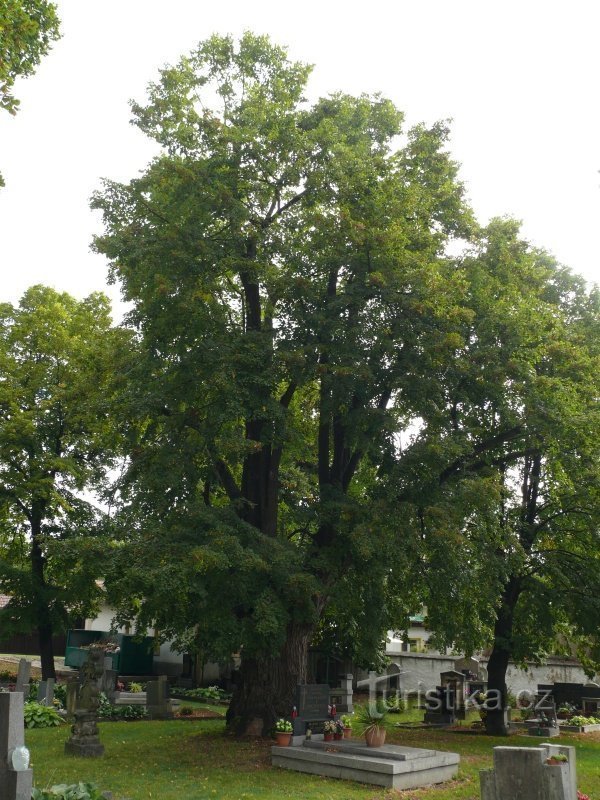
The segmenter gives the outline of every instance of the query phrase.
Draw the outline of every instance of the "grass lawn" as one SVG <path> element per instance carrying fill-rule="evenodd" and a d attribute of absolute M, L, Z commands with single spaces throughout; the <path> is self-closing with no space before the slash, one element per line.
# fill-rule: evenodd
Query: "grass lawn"
<path fill-rule="evenodd" d="M 408 800 L 479 800 L 478 770 L 491 766 L 491 747 L 500 744 L 532 746 L 544 740 L 521 736 L 504 739 L 493 739 L 485 736 L 436 730 L 389 730 L 388 742 L 453 751 L 462 754 L 458 780 L 438 788 L 395 792 L 353 783 L 322 778 L 270 768 L 268 741 L 236 741 L 225 736 L 223 720 L 170 721 L 100 723 L 101 738 L 106 748 L 104 757 L 97 759 L 80 759 L 63 755 L 64 742 L 68 735 L 67 728 L 26 731 L 26 741 L 31 750 L 35 784 L 40 787 L 62 782 L 93 781 L 102 789 L 112 790 L 116 796 L 140 800 L 155 798 L 163 800 L 278 800 L 283 797 L 304 800 L 380 800 L 387 797 Z M 577 749 L 579 788 L 595 800 L 600 800 L 600 733 L 581 735 L 563 735 L 560 743 L 575 745 Z"/>

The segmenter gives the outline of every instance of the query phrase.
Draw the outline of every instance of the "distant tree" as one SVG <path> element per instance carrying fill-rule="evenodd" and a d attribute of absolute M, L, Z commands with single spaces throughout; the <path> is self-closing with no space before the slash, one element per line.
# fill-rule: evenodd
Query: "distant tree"
<path fill-rule="evenodd" d="M 506 733 L 503 710 L 507 702 L 506 671 L 510 662 L 541 661 L 563 634 L 582 643 L 581 655 L 593 670 L 600 664 L 597 620 L 600 613 L 600 347 L 600 308 L 598 291 L 587 291 L 583 281 L 519 238 L 516 222 L 496 220 L 485 233 L 479 255 L 465 261 L 474 315 L 464 335 L 465 348 L 424 417 L 423 445 L 412 453 L 420 469 L 432 457 L 426 433 L 436 431 L 456 456 L 424 497 L 412 496 L 413 525 L 422 533 L 417 567 L 426 574 L 429 621 L 439 643 L 473 652 L 492 643 L 488 666 L 489 686 L 501 699 L 500 708 L 489 710 L 485 723 L 490 734 Z M 404 463 L 404 480 L 408 486 L 413 478 Z"/>
<path fill-rule="evenodd" d="M 97 591 L 94 581 L 99 571 L 99 546 L 94 537 L 103 519 L 83 493 L 101 487 L 116 453 L 114 427 L 108 412 L 108 399 L 117 344 L 124 334 L 111 330 L 109 299 L 96 293 L 81 302 L 43 286 L 34 286 L 25 293 L 19 305 L 0 304 L 0 556 L 0 589 L 12 597 L 1 618 L 2 631 L 38 631 L 43 678 L 54 677 L 52 633 L 63 630 L 71 619 L 86 615 L 95 602 Z"/>
<path fill-rule="evenodd" d="M 56 5 L 46 0 L 4 0 L 0 5 L 0 108 L 14 115 L 18 111 L 19 101 L 13 94 L 14 81 L 19 77 L 26 77 L 33 74 L 42 57 L 47 54 L 53 41 L 59 39 L 59 22 L 56 11 Z M 0 174 L 0 185 L 4 184 Z"/>

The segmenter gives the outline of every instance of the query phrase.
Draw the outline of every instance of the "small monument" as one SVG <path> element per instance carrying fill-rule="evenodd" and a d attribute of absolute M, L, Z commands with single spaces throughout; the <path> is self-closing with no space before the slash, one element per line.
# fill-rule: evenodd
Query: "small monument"
<path fill-rule="evenodd" d="M 29 753 L 24 744 L 24 703 L 23 692 L 11 692 L 9 693 L 0 693 L 0 797 L 4 800 L 31 800 L 32 786 L 32 771 L 29 767 Z"/>
<path fill-rule="evenodd" d="M 173 718 L 174 714 L 171 708 L 168 692 L 168 684 L 166 675 L 159 675 L 156 680 L 148 681 L 146 689 L 146 704 L 148 715 L 150 719 L 168 719 Z"/>
<path fill-rule="evenodd" d="M 553 696 L 548 692 L 543 691 L 537 693 L 534 702 L 534 716 L 526 720 L 525 724 L 530 734 L 548 737 L 558 737 L 560 733 L 555 703 Z"/>
<path fill-rule="evenodd" d="M 37 694 L 37 702 L 44 705 L 49 706 L 53 706 L 54 695 L 55 679 L 49 678 L 51 679 L 40 681 Z"/>
<path fill-rule="evenodd" d="M 71 729 L 72 734 L 70 738 L 65 744 L 65 753 L 87 757 L 98 757 L 104 753 L 104 748 L 99 739 L 97 721 L 97 713 L 99 705 L 99 688 L 98 683 L 102 670 L 102 653 L 90 650 L 88 657 L 80 671 L 80 682 L 76 696 L 75 708 L 73 712 L 74 723 Z"/>
<path fill-rule="evenodd" d="M 301 684 L 296 687 L 296 700 L 293 715 L 293 743 L 297 744 L 310 732 L 311 737 L 315 735 L 321 739 L 324 732 L 324 725 L 327 720 L 335 718 L 337 709 L 330 702 L 330 688 L 328 684 Z"/>
<path fill-rule="evenodd" d="M 28 698 L 29 693 L 29 685 L 31 669 L 31 663 L 26 659 L 20 659 L 18 666 L 18 670 L 15 691 L 22 693 Z"/>
<path fill-rule="evenodd" d="M 495 747 L 493 751 L 494 769 L 480 771 L 481 800 L 577 800 L 576 775 L 576 752 L 574 747 L 546 744 L 536 747 Z"/>
<path fill-rule="evenodd" d="M 349 714 L 353 713 L 353 674 L 345 674 L 340 677 L 340 686 L 330 690 L 330 704 L 335 705 L 337 709 L 338 713 Z"/>

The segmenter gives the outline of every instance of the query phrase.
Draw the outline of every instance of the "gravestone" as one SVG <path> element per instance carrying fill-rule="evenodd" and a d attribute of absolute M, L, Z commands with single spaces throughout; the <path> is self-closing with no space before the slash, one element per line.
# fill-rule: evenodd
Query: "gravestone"
<path fill-rule="evenodd" d="M 146 689 L 146 704 L 148 715 L 150 719 L 172 719 L 174 715 L 170 705 L 167 676 L 162 674 L 156 680 L 148 681 Z"/>
<path fill-rule="evenodd" d="M 17 681 L 16 682 L 15 691 L 24 693 L 27 698 L 29 694 L 29 685 L 31 669 L 31 663 L 25 659 L 20 659 L 18 667 Z"/>
<path fill-rule="evenodd" d="M 480 771 L 481 800 L 577 800 L 576 777 L 576 762 L 575 747 L 545 744 L 538 747 L 495 747 L 493 751 L 494 769 Z M 548 764 L 547 759 L 558 754 L 568 759 L 565 763 Z"/>
<path fill-rule="evenodd" d="M 296 687 L 295 717 L 293 721 L 293 736 L 305 736 L 308 729 L 312 734 L 323 735 L 325 721 L 332 718 L 330 700 L 330 688 L 328 684 L 301 684 Z"/>
<path fill-rule="evenodd" d="M 335 705 L 339 713 L 349 714 L 353 713 L 353 674 L 347 674 L 340 677 L 340 687 L 330 690 L 330 703 Z"/>
<path fill-rule="evenodd" d="M 77 688 L 75 708 L 73 713 L 74 723 L 71 728 L 71 737 L 65 744 L 65 753 L 87 757 L 94 757 L 101 756 L 104 752 L 104 748 L 99 739 L 97 722 L 99 702 L 99 690 L 98 683 L 102 670 L 102 653 L 90 651 L 87 659 L 80 671 L 80 683 Z"/>
<path fill-rule="evenodd" d="M 22 692 L 11 692 L 9 693 L 0 693 L 0 797 L 4 800 L 31 800 L 32 784 L 32 770 L 28 768 L 29 760 L 29 753 L 24 746 L 24 698 Z"/>
<path fill-rule="evenodd" d="M 455 670 L 441 672 L 441 686 L 436 687 L 435 691 L 426 692 L 426 712 L 424 718 L 424 722 L 432 724 L 447 725 L 454 725 L 456 721 L 465 719 L 465 689 L 466 679 L 463 673 Z"/>
<path fill-rule="evenodd" d="M 40 681 L 37 694 L 37 702 L 47 706 L 53 706 L 54 695 L 55 679 L 49 679 Z"/>
<path fill-rule="evenodd" d="M 556 737 L 560 734 L 554 697 L 547 691 L 543 691 L 536 694 L 534 706 L 534 717 L 526 720 L 525 723 L 529 733 L 532 735 L 538 735 L 546 737 Z"/>

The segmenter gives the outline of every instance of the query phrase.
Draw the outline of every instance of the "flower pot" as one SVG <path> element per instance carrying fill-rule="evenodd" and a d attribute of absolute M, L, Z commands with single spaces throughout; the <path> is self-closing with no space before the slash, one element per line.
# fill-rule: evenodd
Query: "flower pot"
<path fill-rule="evenodd" d="M 368 747 L 378 747 L 382 746 L 385 742 L 386 734 L 386 730 L 382 727 L 376 726 L 369 729 L 365 732 L 365 739 Z"/>
<path fill-rule="evenodd" d="M 277 746 L 289 746 L 292 738 L 292 733 L 288 732 L 284 732 L 276 731 L 276 736 Z"/>
<path fill-rule="evenodd" d="M 343 733 L 334 733 L 334 740 L 341 740 L 343 737 Z"/>
<path fill-rule="evenodd" d="M 352 730 L 353 729 L 349 727 L 345 727 L 343 733 L 343 738 L 349 739 L 350 737 L 351 739 Z"/>
<path fill-rule="evenodd" d="M 333 739 L 334 735 L 331 733 L 324 733 L 324 741 L 333 741 Z"/>

